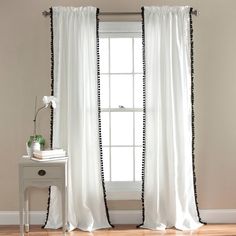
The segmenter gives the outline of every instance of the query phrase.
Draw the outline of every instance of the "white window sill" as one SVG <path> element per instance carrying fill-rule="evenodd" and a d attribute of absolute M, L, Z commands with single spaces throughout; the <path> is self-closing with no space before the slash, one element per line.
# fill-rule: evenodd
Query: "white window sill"
<path fill-rule="evenodd" d="M 107 196 L 107 200 L 141 200 L 141 182 L 135 182 L 121 181 L 123 182 L 118 181 L 115 181 L 111 182 L 105 182 Z"/>

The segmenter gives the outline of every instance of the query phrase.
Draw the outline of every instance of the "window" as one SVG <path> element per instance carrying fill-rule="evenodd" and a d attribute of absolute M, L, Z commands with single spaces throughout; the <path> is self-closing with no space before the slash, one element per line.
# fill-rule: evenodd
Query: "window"
<path fill-rule="evenodd" d="M 125 199 L 129 198 L 133 199 L 140 198 L 142 159 L 142 141 L 143 119 L 143 77 L 142 54 L 141 23 L 129 22 L 104 23 L 100 23 L 100 37 L 99 41 L 100 45 L 100 64 L 101 106 L 102 138 L 103 148 L 104 170 L 105 181 L 109 199 Z"/>

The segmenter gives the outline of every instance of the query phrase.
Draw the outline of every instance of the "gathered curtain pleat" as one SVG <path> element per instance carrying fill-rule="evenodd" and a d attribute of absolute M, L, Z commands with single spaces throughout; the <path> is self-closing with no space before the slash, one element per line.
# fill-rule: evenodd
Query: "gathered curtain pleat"
<path fill-rule="evenodd" d="M 141 227 L 157 230 L 163 230 L 167 228 L 174 227 L 181 230 L 190 230 L 198 228 L 202 225 L 199 221 L 198 210 L 196 204 L 193 173 L 192 144 L 192 114 L 191 91 L 191 54 L 190 25 L 190 7 L 165 7 L 143 7 L 143 13 L 145 64 L 145 129 L 144 178 L 143 182 L 144 186 L 143 198 L 144 208 L 144 221 Z"/>
<path fill-rule="evenodd" d="M 56 97 L 58 105 L 54 112 L 53 131 L 53 148 L 61 147 L 65 149 L 69 157 L 68 162 L 68 231 L 78 228 L 85 231 L 90 231 L 102 228 L 107 228 L 111 227 L 107 218 L 102 181 L 100 156 L 98 102 L 97 53 L 97 39 L 96 35 L 97 31 L 96 13 L 97 9 L 93 7 L 52 7 L 53 19 L 54 81 L 54 96 Z M 48 217 L 45 228 L 58 228 L 62 226 L 61 203 L 61 196 L 59 190 L 53 186 L 51 188 Z"/>

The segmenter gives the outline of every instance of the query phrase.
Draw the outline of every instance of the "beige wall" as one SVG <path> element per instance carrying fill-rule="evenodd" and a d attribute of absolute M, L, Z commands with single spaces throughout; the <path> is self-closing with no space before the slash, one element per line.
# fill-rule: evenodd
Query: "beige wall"
<path fill-rule="evenodd" d="M 1 154 L 0 165 L 0 211 L 18 210 L 18 171 L 17 166 L 18 160 L 25 151 L 25 144 L 27 139 L 32 132 L 33 124 L 34 99 L 36 94 L 41 97 L 50 93 L 50 43 L 49 18 L 42 17 L 41 12 L 53 5 L 68 5 L 72 6 L 91 5 L 99 7 L 101 11 L 139 11 L 142 5 L 190 5 L 200 10 L 200 16 L 194 19 L 195 65 L 196 128 L 196 161 L 199 205 L 201 209 L 219 208 L 236 208 L 236 144 L 236 98 L 236 0 L 187 0 L 183 1 L 173 0 L 128 0 L 113 1 L 109 0 L 73 0 L 50 1 L 42 0 L 0 0 L 0 115 L 0 150 Z M 47 195 L 47 190 L 34 190 L 32 196 L 32 210 L 45 210 Z M 39 118 L 39 132 L 49 139 L 49 112 L 43 112 Z M 133 209 L 139 207 L 139 202 L 125 202 L 119 201 L 110 203 L 110 207 L 114 209 L 127 208 Z"/>

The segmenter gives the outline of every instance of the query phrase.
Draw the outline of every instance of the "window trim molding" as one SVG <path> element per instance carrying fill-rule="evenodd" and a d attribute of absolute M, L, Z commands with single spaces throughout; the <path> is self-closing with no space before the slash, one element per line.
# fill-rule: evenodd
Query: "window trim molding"
<path fill-rule="evenodd" d="M 108 34 L 117 33 L 130 33 L 128 34 L 137 33 L 142 33 L 142 26 L 141 22 L 99 22 L 99 34 L 110 33 Z"/>

